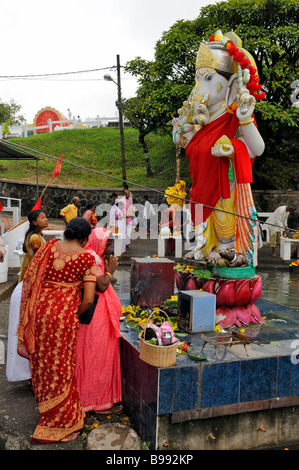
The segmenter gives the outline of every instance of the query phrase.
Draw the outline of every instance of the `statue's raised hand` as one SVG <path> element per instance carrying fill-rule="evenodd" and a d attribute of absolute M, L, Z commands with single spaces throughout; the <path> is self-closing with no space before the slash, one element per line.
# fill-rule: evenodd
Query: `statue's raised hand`
<path fill-rule="evenodd" d="M 239 106 L 238 107 L 236 113 L 238 118 L 240 122 L 244 122 L 251 118 L 252 115 L 254 111 L 254 107 L 256 102 L 255 98 L 249 93 L 248 89 L 242 89 L 238 95 L 237 96 L 237 102 Z"/>
<path fill-rule="evenodd" d="M 192 122 L 195 124 L 203 126 L 207 124 L 209 121 L 209 112 L 207 106 L 201 103 L 200 102 L 196 108 L 195 116 L 193 117 Z"/>
<path fill-rule="evenodd" d="M 191 139 L 195 132 L 195 129 L 193 124 L 185 123 L 184 124 L 182 119 L 175 118 L 172 120 L 173 130 L 173 140 L 175 144 L 181 146 L 181 147 L 185 147 L 186 145 Z"/>

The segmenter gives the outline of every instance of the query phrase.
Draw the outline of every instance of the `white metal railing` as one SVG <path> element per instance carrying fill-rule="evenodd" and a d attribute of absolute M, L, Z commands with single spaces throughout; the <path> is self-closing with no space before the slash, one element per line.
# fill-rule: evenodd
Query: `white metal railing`
<path fill-rule="evenodd" d="M 269 226 L 267 224 L 263 223 L 260 224 L 261 230 L 266 232 L 266 242 L 269 242 L 270 240 Z M 271 214 L 272 216 L 272 212 L 257 212 L 258 218 L 259 219 L 260 219 L 260 217 L 267 219 Z"/>
<path fill-rule="evenodd" d="M 299 259 L 299 239 L 285 238 L 282 236 L 280 239 L 280 257 L 284 260 L 291 260 L 291 245 L 295 245 L 297 250 L 296 254 Z"/>
<path fill-rule="evenodd" d="M 0 202 L 1 202 L 3 206 L 3 210 L 1 212 L 2 215 L 6 212 L 12 213 L 13 222 L 12 226 L 16 226 L 19 222 L 21 217 L 21 204 L 22 200 L 20 199 L 8 197 L 0 196 Z M 2 222 L 0 218 L 0 234 L 2 233 L 3 234 L 5 230 L 3 222 Z M 12 206 L 12 201 L 17 201 L 17 205 Z"/>
<path fill-rule="evenodd" d="M 101 117 L 97 116 L 96 118 L 89 118 L 84 121 L 80 119 L 63 120 L 53 121 L 49 119 L 46 125 L 32 127 L 26 122 L 21 126 L 9 126 L 10 134 L 6 136 L 6 138 L 19 137 L 28 137 L 28 133 L 40 131 L 46 132 L 50 132 L 62 130 L 79 129 L 78 125 L 82 125 L 87 128 L 100 127 L 107 127 L 109 122 L 118 122 L 119 118 L 117 117 Z M 0 127 L 0 138 L 2 138 L 2 124 Z"/>

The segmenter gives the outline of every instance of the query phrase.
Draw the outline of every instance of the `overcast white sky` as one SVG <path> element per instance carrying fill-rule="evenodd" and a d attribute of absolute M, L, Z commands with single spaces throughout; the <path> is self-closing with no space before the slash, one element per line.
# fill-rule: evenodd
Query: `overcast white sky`
<path fill-rule="evenodd" d="M 24 115 L 28 123 L 32 123 L 35 115 L 42 107 L 51 106 L 66 116 L 69 107 L 74 116 L 80 116 L 83 120 L 89 117 L 118 116 L 115 104 L 117 97 L 117 88 L 114 82 L 103 81 L 103 75 L 109 72 L 116 80 L 116 74 L 107 70 L 96 72 L 57 77 L 53 79 L 16 80 L 1 78 L 7 76 L 83 71 L 108 67 L 116 65 L 116 55 L 120 55 L 121 66 L 138 55 L 147 60 L 153 59 L 155 45 L 165 31 L 179 19 L 194 20 L 202 7 L 217 2 L 213 0 L 191 0 L 184 2 L 180 0 L 56 0 L 43 1 L 31 0 L 11 0 L 3 3 L 0 8 L 1 20 L 0 37 L 1 41 L 0 99 L 6 102 L 13 99 L 22 106 L 20 113 Z M 133 97 L 136 89 L 136 81 L 122 71 L 121 80 L 123 98 Z"/>

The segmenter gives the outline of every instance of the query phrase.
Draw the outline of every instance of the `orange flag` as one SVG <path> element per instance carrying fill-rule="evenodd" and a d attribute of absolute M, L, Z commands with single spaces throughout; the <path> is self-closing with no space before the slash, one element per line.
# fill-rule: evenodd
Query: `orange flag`
<path fill-rule="evenodd" d="M 39 198 L 37 202 L 33 208 L 32 207 L 31 211 L 39 209 L 40 211 L 41 207 L 41 198 Z"/>
<path fill-rule="evenodd" d="M 59 160 L 56 165 L 51 175 L 51 177 L 58 177 L 60 174 L 62 162 L 63 153 L 62 153 Z"/>

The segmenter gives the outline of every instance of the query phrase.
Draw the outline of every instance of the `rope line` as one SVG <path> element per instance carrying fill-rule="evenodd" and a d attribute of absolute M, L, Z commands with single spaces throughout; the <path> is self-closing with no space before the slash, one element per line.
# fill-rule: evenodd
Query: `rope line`
<path fill-rule="evenodd" d="M 111 67 L 106 67 L 93 69 L 76 71 L 70 72 L 46 73 L 48 74 L 36 74 L 20 75 L 16 75 L 12 76 L 6 75 L 0 76 L 0 78 L 13 79 L 20 78 L 18 79 L 33 77 L 46 77 L 57 76 L 74 74 L 87 73 L 105 70 L 109 70 L 116 69 L 116 66 L 109 66 Z"/>
<path fill-rule="evenodd" d="M 157 189 L 151 188 L 114 176 L 80 165 L 64 160 L 62 162 L 84 170 L 98 174 L 105 177 L 126 183 L 129 185 L 138 187 L 147 191 L 152 191 L 165 196 L 165 192 Z M 249 220 L 254 222 L 258 222 L 261 224 L 265 224 L 269 226 L 277 227 L 286 229 L 292 232 L 296 232 L 298 231 L 287 227 L 282 227 L 275 224 L 267 223 L 256 218 L 249 217 L 222 209 L 217 208 L 203 204 L 184 198 L 177 196 L 171 196 L 177 199 L 186 202 L 193 204 L 203 206 L 207 208 Z M 6 141 L 5 142 L 6 145 L 11 146 L 11 148 L 18 147 L 18 149 L 27 150 L 33 153 L 47 157 L 59 162 L 60 158 L 49 155 L 33 149 L 28 148 L 12 142 Z"/>

